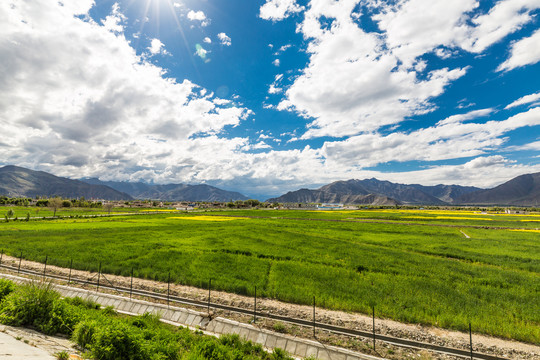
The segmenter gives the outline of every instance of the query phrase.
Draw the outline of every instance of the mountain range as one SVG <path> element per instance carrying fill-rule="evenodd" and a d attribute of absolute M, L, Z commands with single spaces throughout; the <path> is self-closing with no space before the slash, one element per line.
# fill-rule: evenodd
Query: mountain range
<path fill-rule="evenodd" d="M 228 191 L 204 184 L 193 185 L 181 184 L 176 184 L 156 185 L 139 182 L 126 182 L 102 181 L 96 178 L 86 178 L 80 180 L 89 184 L 96 185 L 103 185 L 128 194 L 133 197 L 139 199 L 148 199 L 168 201 L 176 201 L 180 200 L 191 201 L 210 201 L 223 202 L 249 199 L 245 195 L 235 192 Z"/>
<path fill-rule="evenodd" d="M 245 200 L 249 198 L 239 193 L 226 191 L 215 187 L 202 184 L 198 185 L 174 184 L 164 185 L 153 185 L 141 183 L 117 182 L 107 182 L 96 179 L 88 179 L 76 180 L 55 176 L 46 172 L 32 170 L 11 165 L 0 168 L 0 195 L 5 195 L 11 197 L 60 196 L 64 198 L 77 198 L 84 197 L 88 199 L 122 200 L 145 199 L 169 201 L 216 201 L 223 202 L 233 200 Z"/>
<path fill-rule="evenodd" d="M 374 200 L 373 205 L 411 204 L 422 205 L 498 205 L 537 206 L 540 202 L 540 173 L 522 175 L 492 189 L 482 189 L 474 187 L 455 185 L 447 185 L 425 186 L 417 184 L 410 185 L 393 183 L 388 181 L 382 181 L 375 179 L 337 181 L 313 190 L 305 189 L 289 192 L 279 197 L 268 199 L 267 202 L 292 203 L 335 203 L 358 204 L 368 204 L 370 199 Z"/>
<path fill-rule="evenodd" d="M 55 176 L 46 172 L 40 171 L 35 171 L 20 167 L 10 165 L 0 168 L 0 194 L 11 197 L 15 197 L 58 196 L 65 198 L 77 198 L 84 197 L 88 199 L 129 200 L 134 199 L 129 195 L 124 193 L 103 185 L 91 185 L 81 181 Z"/>
<path fill-rule="evenodd" d="M 289 192 L 279 197 L 268 199 L 267 202 L 292 203 L 333 203 L 387 205 L 407 204 L 428 205 L 493 205 L 538 206 L 540 202 L 540 173 L 522 175 L 491 189 L 482 189 L 474 187 L 455 185 L 446 185 L 426 186 L 417 184 L 407 185 L 374 179 L 337 181 L 312 190 L 305 189 Z M 147 199 L 169 201 L 208 201 L 225 202 L 233 200 L 247 200 L 247 197 L 237 192 L 228 191 L 204 184 L 195 185 L 181 184 L 156 185 L 139 182 L 102 181 L 96 178 L 89 178 L 76 180 L 55 176 L 46 172 L 31 170 L 11 165 L 0 168 L 0 194 L 12 197 L 59 196 L 66 198 L 77 198 L 81 197 L 98 199 L 117 200 Z"/>

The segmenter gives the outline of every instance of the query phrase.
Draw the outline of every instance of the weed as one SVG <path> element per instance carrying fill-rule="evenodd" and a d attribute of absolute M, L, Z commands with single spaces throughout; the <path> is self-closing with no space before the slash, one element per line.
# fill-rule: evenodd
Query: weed
<path fill-rule="evenodd" d="M 66 351 L 61 351 L 57 353 L 56 352 L 55 356 L 57 360 L 69 360 L 69 353 Z"/>
<path fill-rule="evenodd" d="M 287 331 L 287 330 L 284 324 L 280 322 L 275 322 L 273 326 L 273 330 L 280 333 L 286 333 Z"/>

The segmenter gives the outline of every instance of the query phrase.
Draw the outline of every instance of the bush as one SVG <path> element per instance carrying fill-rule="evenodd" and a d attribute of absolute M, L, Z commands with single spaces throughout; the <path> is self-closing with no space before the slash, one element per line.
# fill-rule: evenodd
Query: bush
<path fill-rule="evenodd" d="M 72 335 L 72 340 L 84 349 L 88 349 L 92 342 L 93 337 L 100 325 L 98 321 L 94 320 L 87 319 L 80 322 L 76 325 Z"/>
<path fill-rule="evenodd" d="M 15 284 L 11 281 L 4 279 L 0 279 L 0 303 L 2 302 L 4 298 L 15 290 Z"/>
<path fill-rule="evenodd" d="M 78 296 L 77 296 L 73 298 L 65 298 L 64 301 L 69 304 L 78 307 L 88 309 L 93 309 L 98 310 L 102 306 L 96 302 L 90 299 L 84 299 Z"/>
<path fill-rule="evenodd" d="M 27 285 L 18 286 L 15 290 L 8 295 L 0 305 L 0 322 L 8 325 L 21 326 L 33 326 L 45 334 L 54 334 L 58 333 L 67 334 L 71 334 L 75 325 L 79 319 L 79 315 L 75 308 L 71 307 L 65 302 L 60 299 L 60 294 L 53 290 L 51 284 L 39 283 L 34 282 Z"/>
<path fill-rule="evenodd" d="M 150 357 L 143 347 L 143 338 L 140 332 L 136 331 L 127 324 L 119 321 L 115 321 L 107 324 L 100 324 L 100 326 L 92 328 L 91 343 L 86 345 L 95 359 L 108 360 L 126 359 L 135 360 L 148 360 Z"/>

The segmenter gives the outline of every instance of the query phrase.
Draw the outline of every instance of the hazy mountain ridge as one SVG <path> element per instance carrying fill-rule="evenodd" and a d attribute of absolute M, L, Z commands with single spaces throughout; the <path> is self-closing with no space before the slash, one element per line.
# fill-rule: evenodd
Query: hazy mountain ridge
<path fill-rule="evenodd" d="M 125 192 L 135 198 L 142 199 L 147 199 L 167 201 L 207 201 L 226 202 L 232 200 L 248 200 L 246 196 L 237 192 L 226 191 L 206 184 L 193 185 L 183 184 L 174 184 L 156 185 L 139 182 L 134 183 L 128 182 L 102 181 L 95 178 L 81 179 L 81 180 L 91 184 L 101 184 L 106 185 L 114 189 Z"/>
<path fill-rule="evenodd" d="M 313 190 L 305 189 L 291 192 L 276 198 L 269 199 L 268 201 L 283 202 L 303 202 L 320 203 L 324 202 L 335 203 L 364 204 L 383 205 L 408 204 L 446 205 L 455 201 L 459 196 L 481 189 L 473 187 L 465 187 L 457 185 L 443 185 L 431 186 L 398 184 L 387 181 L 381 181 L 374 178 L 371 179 L 338 181 L 325 185 L 318 189 Z"/>
<path fill-rule="evenodd" d="M 457 201 L 461 204 L 488 205 L 504 205 L 527 206 L 536 206 L 540 205 L 540 172 L 538 173 L 526 174 L 519 176 L 491 189 L 481 190 L 461 196 Z"/>
<path fill-rule="evenodd" d="M 57 176 L 41 171 L 35 171 L 20 167 L 9 165 L 4 167 L 0 168 L 0 194 L 12 197 L 25 197 L 47 196 L 60 196 L 64 198 L 77 198 L 84 197 L 88 199 L 128 200 L 133 198 L 129 195 L 104 185 L 93 185 L 80 181 Z"/>
<path fill-rule="evenodd" d="M 337 203 L 375 205 L 395 205 L 399 204 L 395 200 L 382 195 L 368 194 L 337 193 L 321 190 L 323 188 L 316 190 L 302 189 L 288 193 L 276 198 L 267 199 L 267 202 L 290 203 Z"/>

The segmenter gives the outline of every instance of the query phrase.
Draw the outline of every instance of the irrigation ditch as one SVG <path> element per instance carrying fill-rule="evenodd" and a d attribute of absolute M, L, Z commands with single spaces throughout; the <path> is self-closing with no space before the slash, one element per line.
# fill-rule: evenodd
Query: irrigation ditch
<path fill-rule="evenodd" d="M 171 291 L 171 284 L 169 280 L 166 289 L 147 289 L 134 287 L 133 275 L 130 279 L 128 287 L 123 281 L 122 285 L 108 279 L 114 275 L 103 274 L 100 270 L 83 278 L 72 273 L 71 266 L 67 275 L 47 269 L 47 257 L 42 265 L 42 270 L 21 267 L 22 257 L 18 258 L 18 264 L 13 258 L 9 261 L 2 261 L 3 253 L 0 257 L 0 269 L 36 278 L 58 281 L 69 285 L 89 288 L 93 290 L 111 293 L 127 297 L 135 297 L 156 302 L 189 307 L 206 310 L 209 316 L 215 316 L 215 311 L 222 311 L 242 315 L 244 319 L 253 322 L 267 319 L 284 323 L 303 328 L 305 337 L 311 337 L 309 333 L 313 332 L 312 338 L 319 340 L 321 332 L 354 339 L 361 339 L 371 345 L 372 353 L 378 354 L 377 347 L 385 347 L 392 346 L 405 349 L 428 351 L 444 356 L 456 357 L 472 359 L 499 360 L 506 360 L 514 358 L 513 356 L 483 353 L 477 350 L 472 338 L 472 327 L 469 328 L 469 348 L 459 348 L 382 334 L 377 332 L 375 313 L 376 309 L 373 309 L 373 324 L 372 331 L 368 331 L 339 326 L 318 321 L 317 316 L 316 300 L 314 297 L 313 314 L 311 318 L 298 318 L 269 312 L 259 308 L 257 304 L 257 297 L 253 297 L 251 306 L 235 306 L 213 301 L 211 283 L 207 290 L 207 296 L 205 300 L 196 299 L 180 296 Z M 520 357 L 523 358 L 538 359 L 534 353 L 531 357 Z"/>

